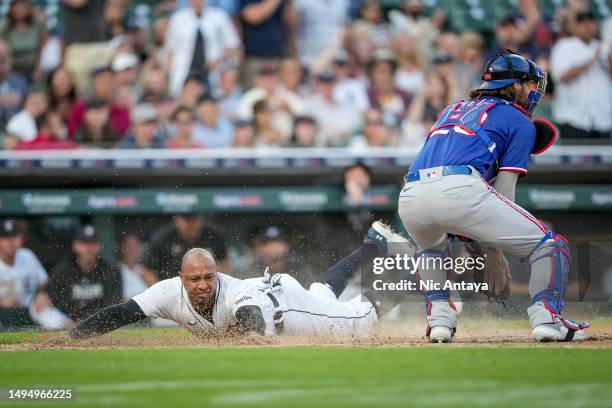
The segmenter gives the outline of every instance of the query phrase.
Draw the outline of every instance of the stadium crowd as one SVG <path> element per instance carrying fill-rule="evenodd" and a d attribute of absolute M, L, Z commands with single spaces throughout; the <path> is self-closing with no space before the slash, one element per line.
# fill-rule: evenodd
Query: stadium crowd
<path fill-rule="evenodd" d="M 461 97 L 479 83 L 484 60 L 503 49 L 513 49 L 535 61 L 550 72 L 547 96 L 539 115 L 554 119 L 564 139 L 609 141 L 612 124 L 612 15 L 602 18 L 601 2 L 563 0 L 551 14 L 543 11 L 536 0 L 518 0 L 516 8 L 495 22 L 492 34 L 468 28 L 459 32 L 451 30 L 450 14 L 441 1 L 397 0 L 395 8 L 382 7 L 379 0 L 161 0 L 152 6 L 152 18 L 146 22 L 126 14 L 131 2 L 124 0 L 59 0 L 61 23 L 49 31 L 49 17 L 30 0 L 11 0 L 0 24 L 0 129 L 3 149 L 147 148 L 306 147 L 335 147 L 420 146 L 440 108 Z M 599 4 L 598 18 L 591 12 Z"/>

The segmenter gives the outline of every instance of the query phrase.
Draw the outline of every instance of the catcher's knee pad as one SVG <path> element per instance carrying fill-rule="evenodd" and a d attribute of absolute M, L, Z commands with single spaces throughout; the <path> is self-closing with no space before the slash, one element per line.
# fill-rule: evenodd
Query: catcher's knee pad
<path fill-rule="evenodd" d="M 570 249 L 567 240 L 561 235 L 550 231 L 543 239 L 532 253 L 530 257 L 531 271 L 531 276 L 529 289 L 533 304 L 542 301 L 546 308 L 558 314 L 560 314 L 564 306 L 564 298 L 567 285 L 570 263 Z"/>

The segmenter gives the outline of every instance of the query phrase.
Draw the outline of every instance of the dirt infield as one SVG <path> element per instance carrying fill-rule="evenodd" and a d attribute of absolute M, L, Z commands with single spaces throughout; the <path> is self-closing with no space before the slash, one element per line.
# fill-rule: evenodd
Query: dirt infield
<path fill-rule="evenodd" d="M 347 337 L 281 336 L 270 338 L 253 337 L 241 338 L 196 338 L 181 328 L 159 329 L 124 329 L 96 338 L 84 340 L 72 340 L 63 333 L 45 333 L 27 332 L 5 333 L 0 334 L 0 351 L 38 349 L 93 348 L 170 347 L 281 347 L 304 346 L 332 346 L 345 347 L 352 346 L 369 347 L 373 346 L 412 347 L 420 346 L 439 347 L 439 345 L 429 344 L 424 336 L 423 323 L 418 322 L 379 325 L 370 336 L 357 338 Z M 527 322 L 507 321 L 489 322 L 488 327 L 483 327 L 483 321 L 467 321 L 460 325 L 453 343 L 444 346 L 460 347 L 552 347 L 551 343 L 537 343 L 532 340 Z M 596 321 L 588 331 L 591 337 L 586 341 L 574 343 L 554 343 L 555 347 L 612 348 L 612 320 Z"/>

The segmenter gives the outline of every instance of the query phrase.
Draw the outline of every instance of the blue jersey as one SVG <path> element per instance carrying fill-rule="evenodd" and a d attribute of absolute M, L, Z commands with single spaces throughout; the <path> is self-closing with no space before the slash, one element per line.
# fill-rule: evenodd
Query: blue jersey
<path fill-rule="evenodd" d="M 508 171 L 526 174 L 529 159 L 535 143 L 536 133 L 535 128 L 528 114 L 519 106 L 498 98 L 478 98 L 454 103 L 442 111 L 439 118 L 430 131 L 428 138 L 409 170 L 411 172 L 433 167 L 452 165 L 471 165 L 489 182 L 499 171 Z"/>

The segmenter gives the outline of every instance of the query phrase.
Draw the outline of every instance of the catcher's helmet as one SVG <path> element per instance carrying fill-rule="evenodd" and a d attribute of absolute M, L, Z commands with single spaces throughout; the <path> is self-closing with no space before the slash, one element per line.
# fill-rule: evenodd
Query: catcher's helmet
<path fill-rule="evenodd" d="M 500 89 L 510 85 L 516 82 L 532 82 L 537 84 L 537 90 L 531 91 L 528 98 L 529 99 L 528 106 L 525 107 L 529 113 L 533 113 L 545 91 L 547 79 L 547 75 L 545 71 L 534 62 L 525 58 L 520 55 L 507 50 L 507 53 L 498 54 L 489 59 L 484 67 L 482 78 L 484 82 L 475 90 L 489 90 Z"/>

